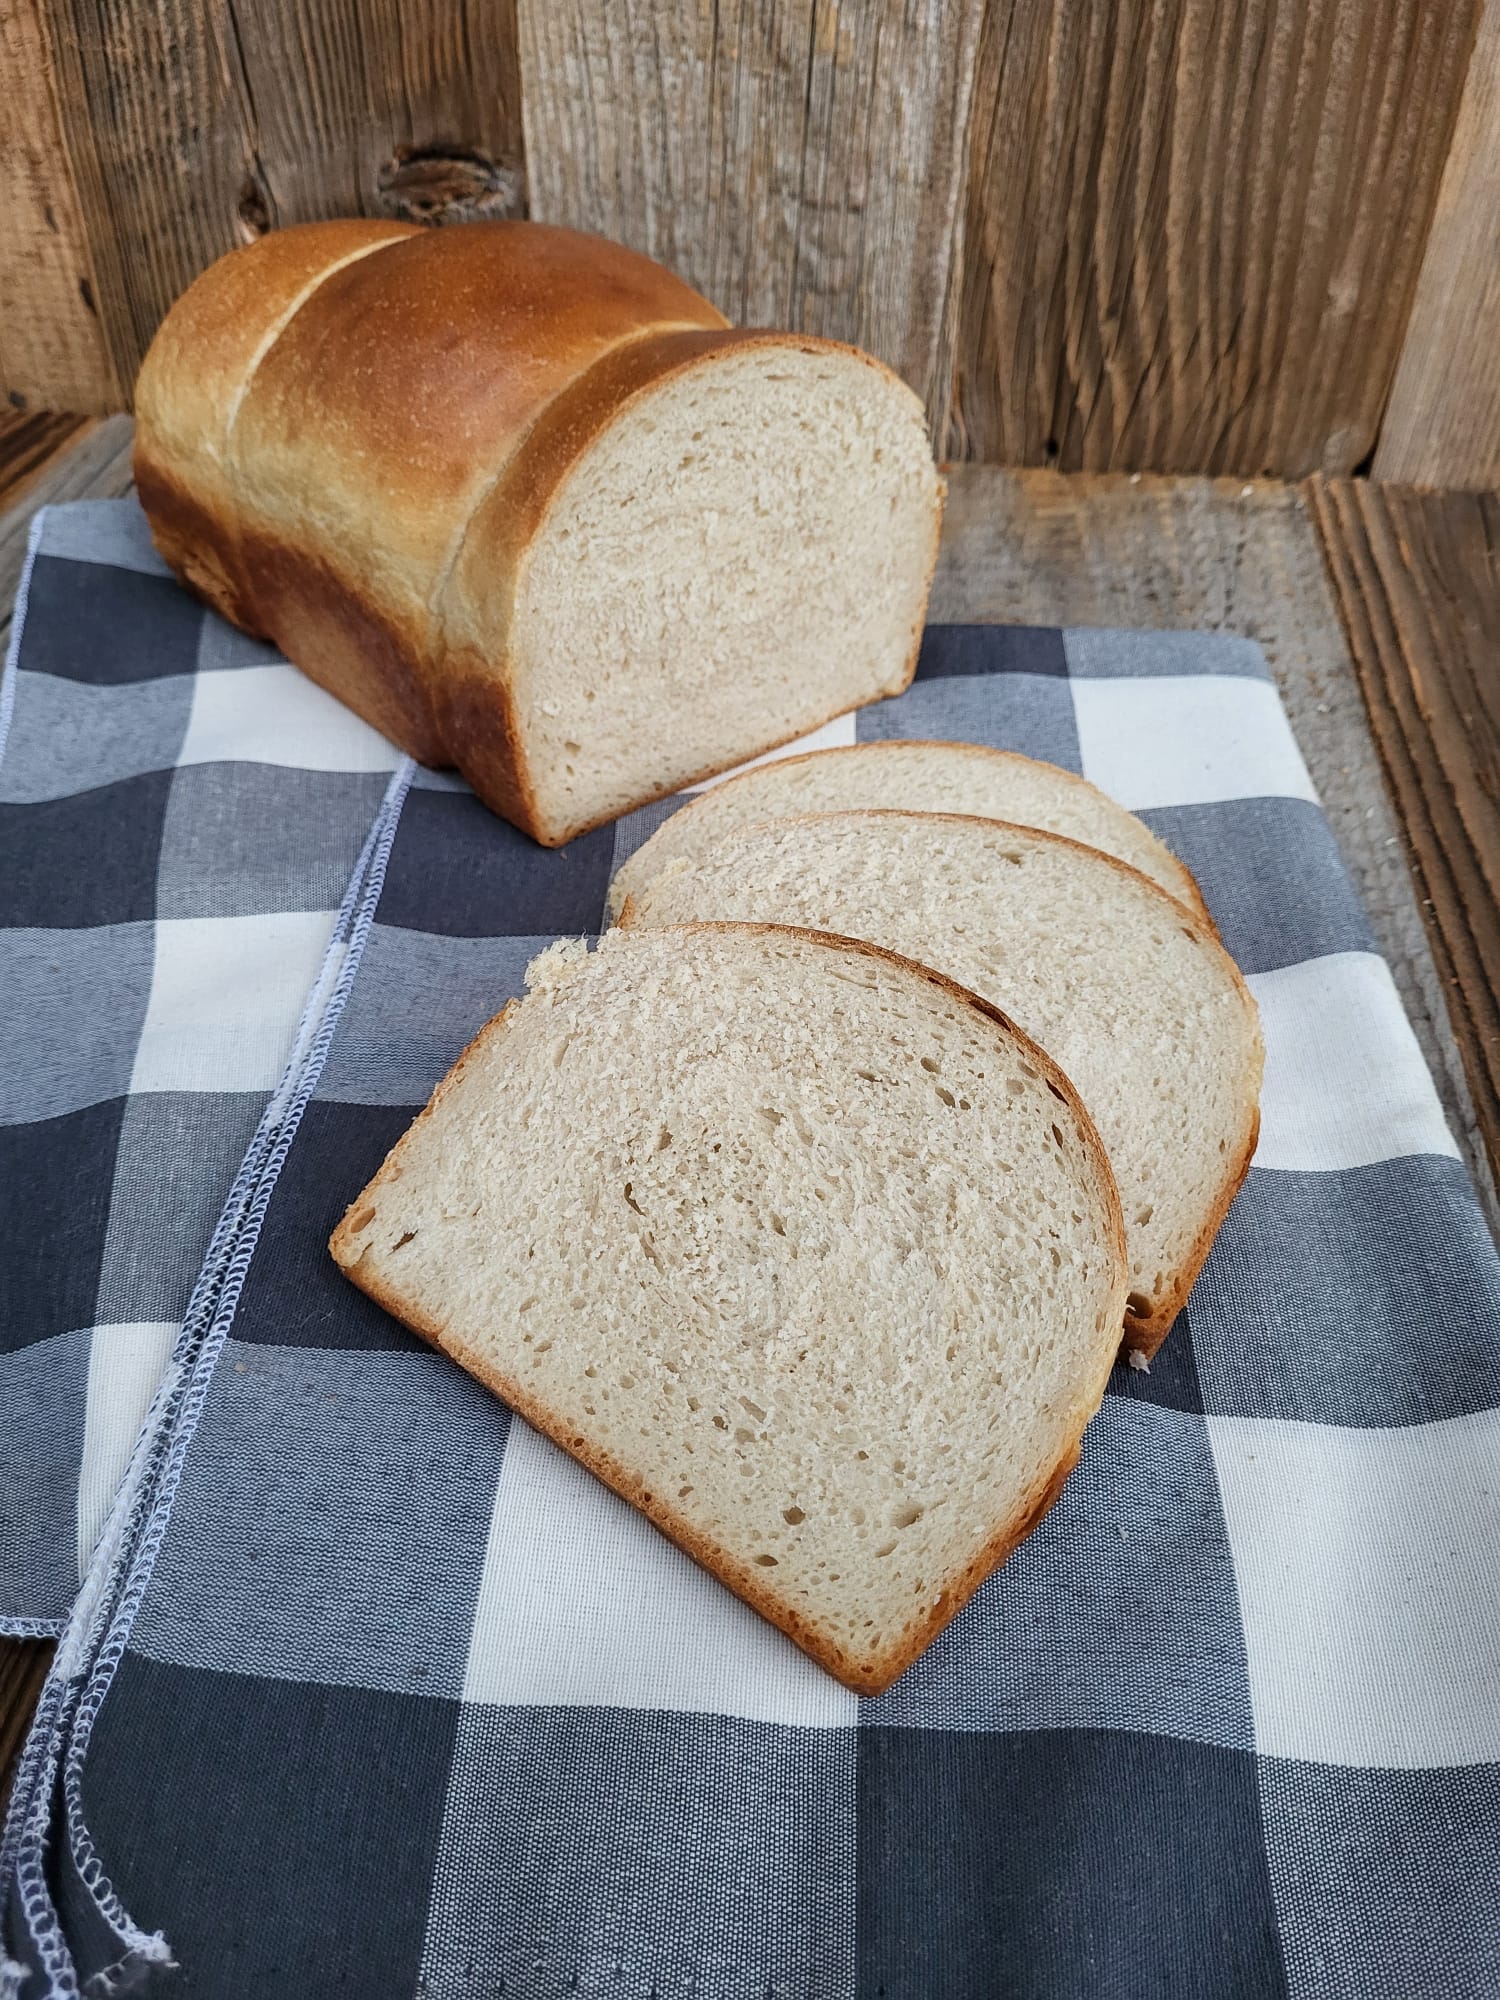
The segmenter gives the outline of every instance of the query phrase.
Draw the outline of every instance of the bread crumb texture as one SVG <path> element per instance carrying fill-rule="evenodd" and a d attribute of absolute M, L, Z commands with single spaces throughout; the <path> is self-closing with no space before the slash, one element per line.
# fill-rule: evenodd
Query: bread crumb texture
<path fill-rule="evenodd" d="M 593 954 L 572 942 L 537 960 L 531 995 L 479 1038 L 335 1234 L 333 1253 L 357 1282 L 500 1390 L 853 1686 L 886 1685 L 999 1558 L 1065 1464 L 1101 1396 L 1116 1346 L 1125 1285 L 1114 1187 L 1092 1126 L 1044 1057 L 985 1008 L 920 970 L 849 944 L 768 927 L 613 932 Z"/>

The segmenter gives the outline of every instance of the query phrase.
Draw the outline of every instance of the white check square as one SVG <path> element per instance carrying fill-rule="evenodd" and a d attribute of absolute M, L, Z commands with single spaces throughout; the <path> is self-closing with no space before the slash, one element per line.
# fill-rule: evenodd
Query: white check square
<path fill-rule="evenodd" d="M 227 761 L 256 762 L 301 769 L 346 772 L 393 771 L 401 753 L 352 711 L 290 665 L 280 662 L 221 669 L 201 669 L 194 678 L 192 707 L 178 763 L 185 765 Z"/>
<path fill-rule="evenodd" d="M 1273 684 L 1233 675 L 1184 675 L 1147 678 L 1074 678 L 1071 683 L 1083 775 L 1129 809 L 1136 810 L 1266 796 L 1287 796 L 1315 801 L 1316 793 Z"/>
<path fill-rule="evenodd" d="M 139 1322 L 97 1326 L 91 1337 L 83 1435 L 76 1508 L 77 1548 L 80 1579 L 85 1574 L 152 1399 L 160 1382 L 180 1326 L 175 1322 Z"/>
<path fill-rule="evenodd" d="M 1239 1592 L 1258 1750 L 1264 1754 L 1341 1765 L 1416 1769 L 1500 1761 L 1500 1426 L 1500 1411 L 1487 1412 L 1408 1428 L 1351 1429 L 1282 1421 L 1212 1416 L 1207 1419 Z"/>
<path fill-rule="evenodd" d="M 858 1700 L 654 1530 L 642 1516 L 516 1417 L 509 1430 L 488 1541 L 464 1687 L 464 1701 L 491 1704 L 619 1707 L 719 1714 L 823 1728 L 853 1725 Z"/>
<path fill-rule="evenodd" d="M 1335 1171 L 1414 1154 L 1458 1155 L 1432 1081 L 1384 960 L 1373 953 L 1332 954 L 1248 978 L 1260 1010 L 1266 1055 L 1256 1167 Z"/>
<path fill-rule="evenodd" d="M 253 1091 L 274 1089 L 291 1054 L 296 1029 L 332 936 L 336 913 L 328 910 L 217 918 L 162 919 L 157 922 L 151 990 L 130 1086 L 132 1091 Z"/>

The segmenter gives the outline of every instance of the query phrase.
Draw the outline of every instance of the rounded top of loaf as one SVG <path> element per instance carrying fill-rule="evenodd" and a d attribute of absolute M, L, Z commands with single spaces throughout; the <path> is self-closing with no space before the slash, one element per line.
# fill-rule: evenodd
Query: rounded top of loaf
<path fill-rule="evenodd" d="M 237 401 L 264 352 L 315 287 L 344 265 L 420 232 L 410 224 L 353 218 L 310 223 L 276 230 L 216 260 L 176 301 L 158 330 L 140 370 L 134 394 L 138 426 L 161 444 L 169 439 L 200 447 L 211 439 L 222 447 Z"/>
<path fill-rule="evenodd" d="M 723 317 L 689 287 L 641 254 L 579 232 L 522 222 L 493 222 L 417 233 L 369 259 L 338 269 L 306 299 L 264 357 L 238 413 L 231 444 L 244 538 L 282 539 L 308 494 L 344 583 L 397 626 L 435 598 L 470 513 L 552 397 L 611 349 L 666 328 L 723 330 Z M 413 649 L 426 642 L 425 620 L 405 635 Z"/>

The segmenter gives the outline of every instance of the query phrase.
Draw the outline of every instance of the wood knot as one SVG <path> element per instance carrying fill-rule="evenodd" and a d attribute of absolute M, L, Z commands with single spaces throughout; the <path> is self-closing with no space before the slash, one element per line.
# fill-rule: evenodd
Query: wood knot
<path fill-rule="evenodd" d="M 270 227 L 270 215 L 264 187 L 254 176 L 248 176 L 242 185 L 237 204 L 237 228 L 242 241 L 247 244 L 254 242 L 267 233 Z"/>
<path fill-rule="evenodd" d="M 527 191 L 523 166 L 493 159 L 478 149 L 435 147 L 431 148 L 400 148 L 379 174 L 379 192 L 385 212 L 404 221 L 433 225 L 489 219 L 517 219 L 526 215 Z"/>

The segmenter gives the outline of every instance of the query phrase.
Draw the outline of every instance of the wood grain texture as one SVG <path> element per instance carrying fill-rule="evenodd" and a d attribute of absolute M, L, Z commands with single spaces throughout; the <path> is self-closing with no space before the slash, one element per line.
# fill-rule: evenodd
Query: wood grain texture
<path fill-rule="evenodd" d="M 12 506 L 22 493 L 28 481 L 43 474 L 51 461 L 89 421 L 82 416 L 23 411 L 0 406 L 0 513 Z"/>
<path fill-rule="evenodd" d="M 737 323 L 781 326 L 854 341 L 895 367 L 937 412 L 947 402 L 949 291 L 961 268 L 968 106 L 982 0 L 802 0 L 717 0 L 673 7 L 656 0 L 522 0 L 520 17 L 526 149 L 533 215 L 614 236 L 668 263 Z"/>
<path fill-rule="evenodd" d="M 1372 731 L 1401 825 L 1407 855 L 1493 1171 L 1500 1177 L 1500 670 L 1500 493 L 1427 492 L 1355 481 L 1318 481 L 1312 496 Z"/>
<path fill-rule="evenodd" d="M 1273 483 L 1121 475 L 1073 476 L 962 465 L 953 469 L 942 550 L 929 615 L 934 619 L 1228 630 L 1254 638 L 1265 650 L 1323 805 L 1430 1067 L 1444 1107 L 1493 1229 L 1500 1235 L 1500 1205 L 1448 1007 L 1449 991 L 1433 962 L 1392 804 L 1386 790 L 1317 529 L 1301 490 Z"/>
<path fill-rule="evenodd" d="M 1061 0 L 993 0 L 986 14 L 974 96 L 964 284 L 957 308 L 953 394 L 945 436 L 950 456 L 1065 468 L 1264 473 L 1287 477 L 1355 468 L 1372 448 L 1394 370 L 1468 61 L 1479 0 L 1104 0 L 1086 8 Z"/>
<path fill-rule="evenodd" d="M 102 411 L 118 404 L 120 391 L 95 306 L 94 267 L 70 163 L 64 147 L 49 47 L 36 0 L 0 0 L 0 217 L 0 396 L 20 405 Z"/>
<path fill-rule="evenodd" d="M 524 198 L 514 0 L 311 0 L 291 9 L 267 0 L 157 0 L 151 8 L 99 8 L 90 0 L 40 0 L 51 30 L 61 122 L 96 263 L 99 313 L 121 385 L 128 389 L 156 326 L 177 295 L 214 258 L 272 225 L 334 215 L 402 213 L 440 221 L 451 206 L 443 169 L 460 185 L 459 214 L 518 212 Z"/>
<path fill-rule="evenodd" d="M 1374 462 L 1378 478 L 1467 489 L 1500 486 L 1500 212 L 1500 0 L 1486 1 L 1412 309 Z"/>

